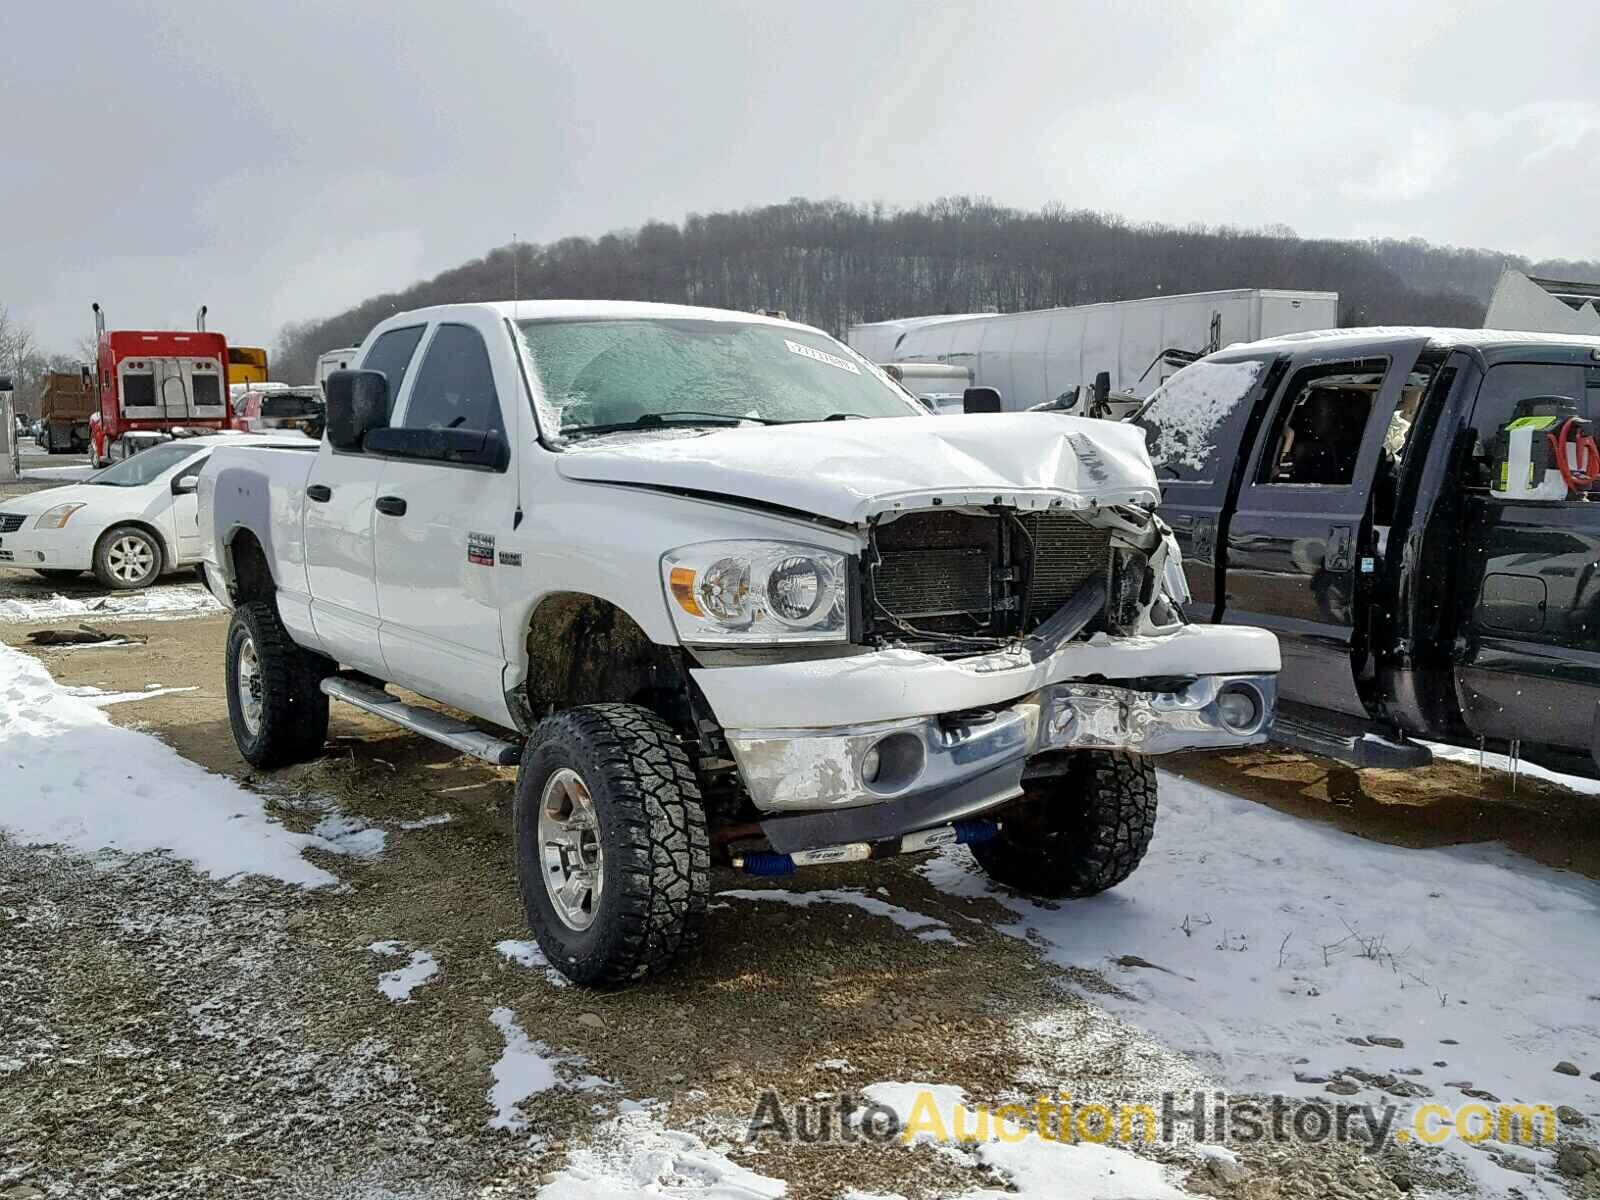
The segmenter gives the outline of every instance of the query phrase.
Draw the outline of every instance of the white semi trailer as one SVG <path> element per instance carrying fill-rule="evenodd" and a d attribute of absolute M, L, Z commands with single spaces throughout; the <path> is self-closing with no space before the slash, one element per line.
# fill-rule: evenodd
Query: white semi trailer
<path fill-rule="evenodd" d="M 1337 292 L 1236 289 L 1014 313 L 910 318 L 852 326 L 848 332 L 849 345 L 878 363 L 940 363 L 971 368 L 974 386 L 999 389 L 1006 410 L 1022 410 L 1059 400 L 1063 412 L 1088 413 L 1097 375 L 1107 372 L 1114 412 L 1145 396 L 1194 357 L 1235 343 L 1338 326 Z"/>

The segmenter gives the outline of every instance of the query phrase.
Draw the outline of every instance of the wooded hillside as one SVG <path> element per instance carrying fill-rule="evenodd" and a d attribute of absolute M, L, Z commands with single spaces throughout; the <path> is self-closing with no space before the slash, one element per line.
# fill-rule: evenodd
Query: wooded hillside
<path fill-rule="evenodd" d="M 841 336 L 853 322 L 932 313 L 1027 309 L 1236 287 L 1271 287 L 1338 291 L 1344 325 L 1399 323 L 1478 326 L 1502 266 L 1562 277 L 1600 278 L 1600 263 L 1538 263 L 1492 251 L 1436 247 L 1419 240 L 1366 242 L 1301 239 L 1288 229 L 1248 230 L 1129 223 L 1111 215 L 1049 207 L 1037 212 L 1006 208 L 980 198 L 956 197 L 909 209 L 802 199 L 740 211 L 688 216 L 681 225 L 649 223 L 636 230 L 516 247 L 516 286 L 521 298 L 618 298 L 702 304 L 741 310 L 776 309 Z M 281 334 L 273 374 L 283 380 L 309 379 L 319 352 L 359 342 L 374 323 L 399 310 L 437 303 L 513 297 L 513 249 L 503 245 L 481 258 L 330 317 L 292 324 Z"/>

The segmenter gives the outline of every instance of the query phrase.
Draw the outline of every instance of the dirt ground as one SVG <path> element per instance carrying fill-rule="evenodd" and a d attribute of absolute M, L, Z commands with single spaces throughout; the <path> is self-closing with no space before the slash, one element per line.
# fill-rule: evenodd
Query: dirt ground
<path fill-rule="evenodd" d="M 1194 1080 L 1190 1066 L 1133 1030 L 1086 1036 L 1100 1016 L 1079 994 L 1111 986 L 1098 978 L 1065 979 L 1024 943 L 993 928 L 1014 918 L 997 904 L 938 893 L 907 860 L 809 871 L 795 888 L 854 887 L 951 926 L 960 942 L 929 941 L 853 907 L 714 902 L 703 960 L 648 986 L 610 995 L 565 986 L 496 952 L 496 942 L 524 937 L 509 840 L 512 771 L 493 769 L 336 704 L 325 758 L 266 776 L 252 774 L 231 741 L 223 692 L 224 616 L 118 622 L 117 630 L 149 639 L 129 648 L 32 649 L 60 683 L 128 693 L 156 684 L 197 688 L 109 707 L 112 720 L 150 730 L 190 760 L 254 786 L 285 825 L 307 831 L 331 811 L 387 835 L 383 853 L 369 859 L 310 853 L 341 884 L 307 892 L 255 880 L 221 886 L 172 861 L 113 871 L 0 841 L 0 1023 L 11 1013 L 12 1038 L 0 1038 L 0 1196 L 147 1195 L 397 1196 L 532 1195 L 570 1143 L 625 1098 L 670 1101 L 671 1125 L 723 1140 L 740 1134 L 764 1087 L 794 1101 L 884 1079 L 939 1080 L 995 1097 L 1039 1077 L 1132 1095 Z M 1594 801 L 1526 780 L 1512 799 L 1505 778 L 1446 763 L 1422 772 L 1349 772 L 1296 754 L 1261 752 L 1175 761 L 1174 769 L 1296 814 L 1404 845 L 1500 837 L 1542 861 L 1595 874 Z M 979 1185 L 938 1152 L 764 1143 L 734 1159 L 789 1183 L 800 1200 L 858 1189 L 917 1197 Z M 487 1126 L 489 1070 L 505 1046 L 489 1014 L 504 1005 L 531 1036 L 604 1084 L 546 1092 L 523 1105 L 531 1130 L 515 1136 Z M 1341 1162 L 1339 1149 L 1276 1152 L 1251 1162 L 1258 1196 L 1399 1196 L 1391 1176 L 1408 1184 L 1413 1165 Z M 378 993 L 377 975 L 395 965 L 367 948 L 387 940 L 432 953 L 443 971 L 400 1005 Z M 1017 1030 L 1048 1017 L 1065 1033 L 1055 1041 L 1023 1040 Z M 719 869 L 715 891 L 761 884 Z M 17 646 L 36 625 L 4 625 L 0 637 Z"/>

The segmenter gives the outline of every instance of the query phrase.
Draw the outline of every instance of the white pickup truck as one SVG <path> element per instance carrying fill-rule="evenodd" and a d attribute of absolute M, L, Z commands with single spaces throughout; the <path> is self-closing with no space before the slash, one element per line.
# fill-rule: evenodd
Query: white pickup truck
<path fill-rule="evenodd" d="M 493 763 L 518 766 L 514 842 L 527 921 L 550 960 L 576 982 L 619 985 L 663 968 L 701 940 L 713 858 L 758 874 L 965 843 L 990 876 L 1037 896 L 1089 896 L 1124 881 L 1148 847 L 1157 808 L 1152 754 L 1263 742 L 1273 714 L 1279 651 L 1273 635 L 1252 628 L 1188 626 L 1175 539 L 1155 514 L 1158 486 L 1137 427 L 1039 413 L 934 417 L 871 363 L 816 329 L 763 316 L 654 304 L 553 301 L 449 305 L 392 316 L 367 335 L 355 369 L 330 376 L 321 448 L 218 447 L 198 488 L 208 585 L 234 612 L 226 646 L 230 724 L 245 759 L 264 768 L 321 753 L 331 695 Z M 389 683 L 434 702 L 403 703 Z"/>

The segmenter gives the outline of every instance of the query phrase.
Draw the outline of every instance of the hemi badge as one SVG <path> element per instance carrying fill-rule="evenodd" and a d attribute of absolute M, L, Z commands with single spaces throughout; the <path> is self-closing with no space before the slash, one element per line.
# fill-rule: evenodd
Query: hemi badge
<path fill-rule="evenodd" d="M 522 556 L 520 552 L 515 552 L 500 550 L 498 556 L 500 565 L 519 567 L 522 565 Z"/>

